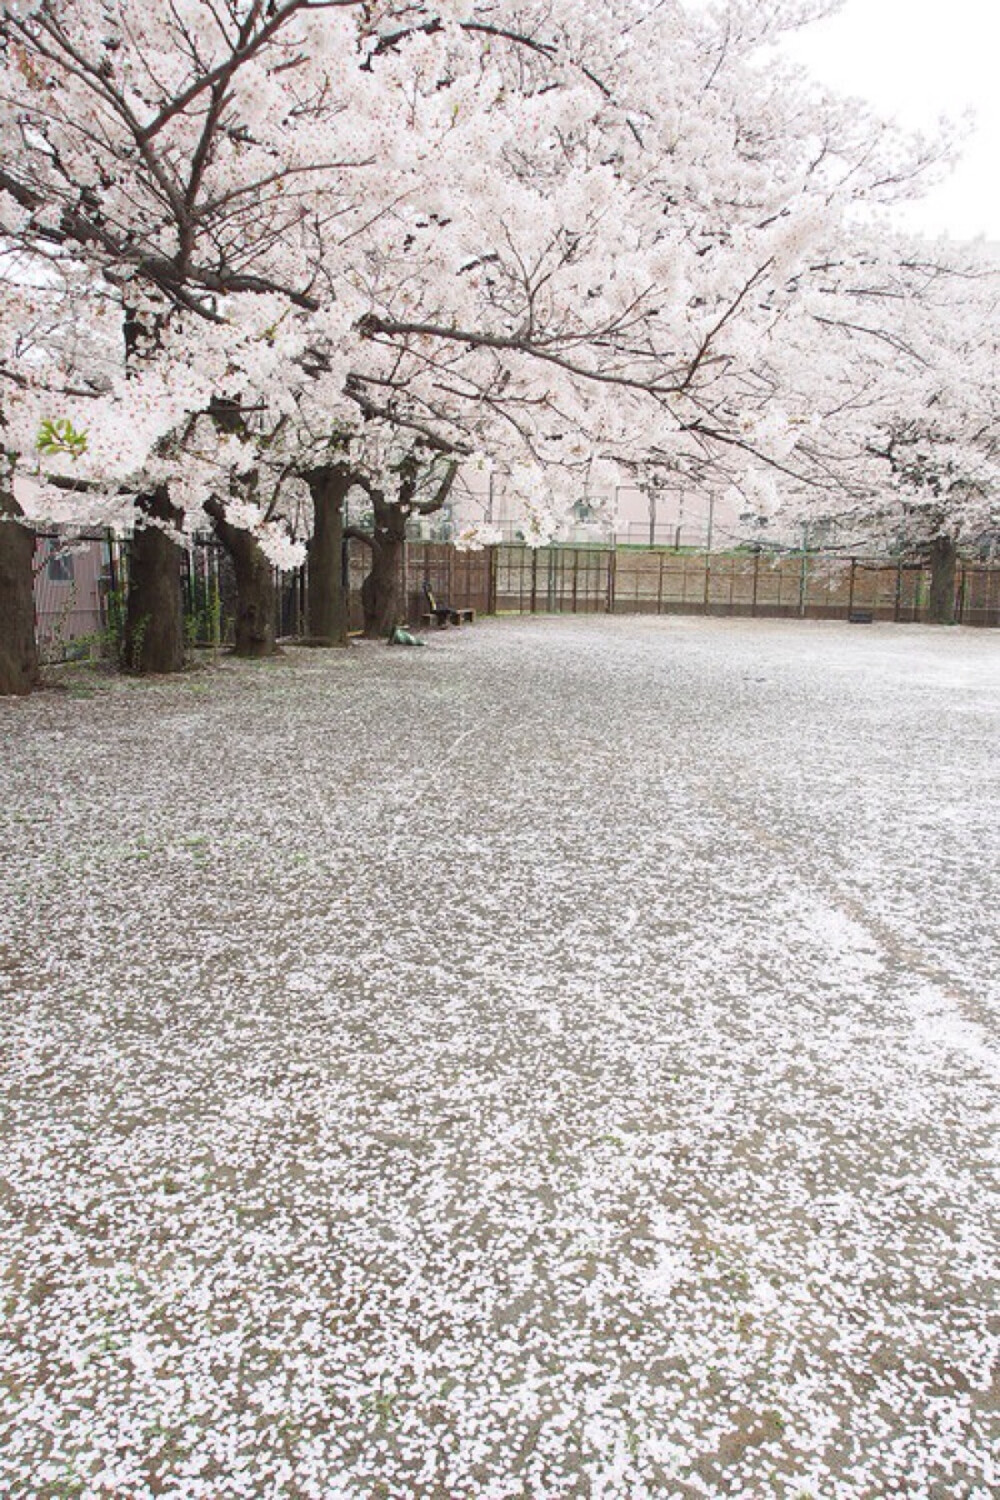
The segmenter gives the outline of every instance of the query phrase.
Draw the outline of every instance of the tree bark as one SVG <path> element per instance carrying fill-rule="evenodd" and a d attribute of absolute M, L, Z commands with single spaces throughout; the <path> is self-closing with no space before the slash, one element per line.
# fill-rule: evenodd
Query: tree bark
<path fill-rule="evenodd" d="M 931 624 L 955 624 L 956 580 L 958 555 L 956 543 L 949 537 L 936 537 L 930 548 L 931 575 L 928 619 Z"/>
<path fill-rule="evenodd" d="M 350 468 L 342 463 L 318 466 L 304 474 L 312 497 L 314 519 L 307 560 L 307 632 L 313 643 L 345 647 L 348 642 L 348 606 L 343 574 L 344 506 L 353 478 Z"/>
<path fill-rule="evenodd" d="M 0 484 L 0 695 L 25 695 L 38 685 L 40 674 L 35 624 L 33 563 L 35 546 L 35 534 L 17 519 L 24 514 L 4 479 Z"/>
<path fill-rule="evenodd" d="M 372 566 L 361 588 L 365 638 L 385 639 L 397 624 L 405 624 L 405 605 L 399 596 L 407 523 L 412 514 L 429 515 L 443 508 L 452 487 L 457 471 L 457 462 L 450 462 L 433 495 L 422 501 L 417 498 L 419 466 L 412 460 L 402 471 L 398 497 L 392 501 L 386 500 L 384 493 L 376 488 L 369 489 L 374 515 L 374 532 L 371 538 Z"/>
<path fill-rule="evenodd" d="M 252 534 L 226 520 L 224 504 L 214 498 L 205 503 L 205 509 L 212 519 L 216 535 L 233 562 L 237 595 L 234 631 L 234 654 L 239 657 L 258 659 L 280 654 L 276 642 L 276 619 L 277 605 L 273 566 Z"/>
<path fill-rule="evenodd" d="M 139 522 L 135 530 L 129 555 L 128 591 L 120 663 L 123 671 L 140 675 L 180 672 L 184 666 L 183 598 L 181 576 L 181 548 L 156 522 L 175 526 L 181 522 L 180 514 L 170 503 L 167 489 L 162 487 L 136 500 Z"/>
<path fill-rule="evenodd" d="M 407 519 L 407 515 L 399 504 L 388 503 L 378 492 L 372 492 L 374 519 L 371 568 L 363 583 L 361 593 L 364 622 L 364 637 L 370 639 L 385 639 L 397 624 L 406 623 L 400 616 L 399 585 Z"/>

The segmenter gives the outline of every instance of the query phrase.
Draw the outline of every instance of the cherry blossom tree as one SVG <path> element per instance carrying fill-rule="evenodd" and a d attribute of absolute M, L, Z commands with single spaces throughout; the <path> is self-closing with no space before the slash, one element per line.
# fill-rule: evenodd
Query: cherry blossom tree
<path fill-rule="evenodd" d="M 866 450 L 878 464 L 877 484 L 871 488 L 864 523 L 889 532 L 897 549 L 931 562 L 930 620 L 950 624 L 955 619 L 957 563 L 961 549 L 971 549 L 1000 527 L 1000 265 L 983 251 L 961 254 L 952 253 L 929 264 L 926 256 L 912 255 L 906 263 L 910 282 L 917 281 L 903 320 L 896 313 L 887 329 L 882 323 L 880 343 L 891 354 L 880 409 L 866 440 Z"/>
<path fill-rule="evenodd" d="M 956 565 L 961 548 L 971 549 L 1000 525 L 1000 409 L 998 405 L 1000 264 L 987 248 L 899 240 L 884 233 L 857 240 L 850 263 L 844 258 L 800 306 L 799 330 L 791 330 L 780 351 L 783 359 L 812 372 L 814 383 L 799 379 L 804 400 L 788 427 L 795 444 L 790 463 L 752 470 L 739 481 L 748 508 L 774 517 L 779 525 L 833 524 L 847 546 L 876 546 L 931 563 L 930 619 L 946 623 L 954 618 Z M 769 373 L 777 384 L 785 377 L 773 364 Z M 810 461 L 804 469 L 796 462 L 804 452 Z"/>
<path fill-rule="evenodd" d="M 0 235 L 27 259 L 100 284 L 118 301 L 127 351 L 109 387 L 66 415 L 93 437 L 76 468 L 80 496 L 130 493 L 151 567 L 133 572 L 145 670 L 179 666 L 176 538 L 202 522 L 205 502 L 253 531 L 274 522 L 274 507 L 246 506 L 247 438 L 199 420 L 219 398 L 261 414 L 261 432 L 287 427 L 285 472 L 310 486 L 318 526 L 310 559 L 318 599 L 327 601 L 344 496 L 356 478 L 338 445 L 343 431 L 383 422 L 436 451 L 487 452 L 509 467 L 534 514 L 569 508 L 595 458 L 633 468 L 650 462 L 697 474 L 788 456 L 784 396 L 765 372 L 782 364 L 793 404 L 799 378 L 780 351 L 795 315 L 858 205 L 884 205 L 909 192 L 935 155 L 820 91 L 769 52 L 782 31 L 826 10 L 823 4 L 730 2 L 705 12 L 651 0 L 492 0 L 269 0 L 181 0 L 167 8 L 113 0 L 46 0 L 8 7 L 0 25 L 0 114 L 15 149 L 0 170 Z M 9 450 L 34 462 L 39 399 L 14 392 L 4 406 Z M 219 498 L 224 473 L 238 495 Z M 330 618 L 312 633 L 331 639 Z M 287 445 L 309 431 L 300 454 Z"/>

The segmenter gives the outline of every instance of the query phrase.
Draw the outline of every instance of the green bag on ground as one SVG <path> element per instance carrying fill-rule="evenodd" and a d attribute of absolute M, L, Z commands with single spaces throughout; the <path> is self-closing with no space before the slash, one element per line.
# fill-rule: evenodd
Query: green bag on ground
<path fill-rule="evenodd" d="M 391 630 L 388 640 L 388 644 L 393 645 L 416 646 L 425 646 L 425 642 L 419 639 L 403 626 L 397 625 Z"/>

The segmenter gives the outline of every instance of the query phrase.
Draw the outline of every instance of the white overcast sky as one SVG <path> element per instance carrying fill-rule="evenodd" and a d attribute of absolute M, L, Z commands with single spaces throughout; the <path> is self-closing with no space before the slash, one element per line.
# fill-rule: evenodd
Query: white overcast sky
<path fill-rule="evenodd" d="M 861 96 L 909 126 L 932 129 L 943 114 L 958 120 L 971 108 L 976 112 L 978 125 L 952 178 L 907 212 L 907 224 L 920 232 L 964 239 L 982 235 L 1000 242 L 1000 0 L 848 0 L 838 14 L 809 28 L 795 41 L 794 50 L 817 76 L 840 91 Z"/>

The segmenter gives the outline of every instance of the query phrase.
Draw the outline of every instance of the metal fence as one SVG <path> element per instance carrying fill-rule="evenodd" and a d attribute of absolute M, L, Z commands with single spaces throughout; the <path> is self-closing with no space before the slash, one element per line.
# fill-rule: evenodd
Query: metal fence
<path fill-rule="evenodd" d="M 448 542 L 408 541 L 400 565 L 400 615 L 416 626 L 425 613 L 424 582 L 445 602 L 481 613 L 550 613 L 687 614 L 844 619 L 863 613 L 881 621 L 916 622 L 928 619 L 930 569 L 917 561 L 833 557 L 819 553 L 771 555 L 763 552 L 693 553 L 662 548 L 558 545 L 541 550 L 511 543 L 477 552 L 460 551 Z M 39 537 L 36 552 L 36 616 L 43 657 L 52 661 L 80 655 L 113 654 L 127 586 L 128 542 L 99 533 L 68 541 L 54 534 Z M 227 554 L 213 538 L 204 538 L 183 554 L 185 629 L 191 646 L 222 646 L 231 642 L 235 607 L 235 580 Z M 956 578 L 955 619 L 966 625 L 1000 627 L 1000 565 L 960 564 Z M 276 630 L 284 638 L 305 635 L 308 604 L 307 570 L 278 576 Z M 369 566 L 369 548 L 354 540 L 344 549 L 351 629 L 362 628 L 361 586 Z"/>
<path fill-rule="evenodd" d="M 34 567 L 36 629 L 42 659 L 50 662 L 88 656 L 114 656 L 123 623 L 128 571 L 129 540 L 101 531 L 67 536 L 53 531 L 36 536 Z M 235 604 L 235 579 L 225 551 L 211 538 L 198 540 L 182 554 L 185 630 L 189 645 L 220 645 L 231 641 Z"/>
<path fill-rule="evenodd" d="M 846 619 L 864 612 L 876 620 L 915 622 L 927 619 L 930 595 L 930 567 L 922 563 L 896 560 L 832 557 L 818 553 L 771 555 L 763 552 L 685 553 L 665 549 L 562 547 L 535 550 L 507 545 L 496 549 L 494 597 L 498 612 L 535 613 L 707 614 L 736 616 Z M 956 578 L 955 615 L 960 623 L 979 626 L 1000 626 L 1000 567 L 969 563 L 959 566 Z"/>

